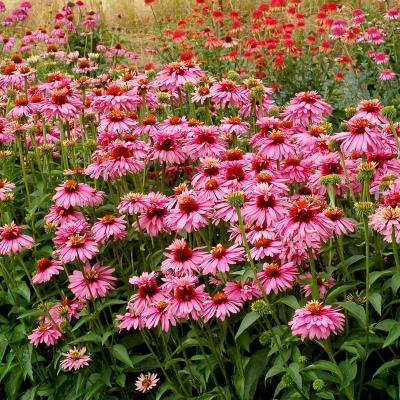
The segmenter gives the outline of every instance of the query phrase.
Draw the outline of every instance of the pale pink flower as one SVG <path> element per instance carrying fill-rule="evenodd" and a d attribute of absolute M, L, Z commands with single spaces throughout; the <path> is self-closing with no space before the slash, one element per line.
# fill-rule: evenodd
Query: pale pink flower
<path fill-rule="evenodd" d="M 66 353 L 60 353 L 64 358 L 60 363 L 61 368 L 68 370 L 77 370 L 86 366 L 88 366 L 91 359 L 86 353 L 86 347 L 82 347 L 81 349 L 77 349 L 75 346 Z"/>
<path fill-rule="evenodd" d="M 121 218 L 110 214 L 98 219 L 98 222 L 95 223 L 91 229 L 96 241 L 99 243 L 103 243 L 112 237 L 114 241 L 117 240 L 121 240 L 125 238 L 127 234 L 126 227 L 126 222 L 123 215 Z"/>
<path fill-rule="evenodd" d="M 56 344 L 62 336 L 61 332 L 57 329 L 53 323 L 49 322 L 41 322 L 38 327 L 33 330 L 32 334 L 28 336 L 29 342 L 36 346 L 38 346 L 41 342 L 49 346 Z"/>
<path fill-rule="evenodd" d="M 161 292 L 160 288 L 157 284 L 156 279 L 158 274 L 155 272 L 147 273 L 149 272 L 144 272 L 139 276 L 134 276 L 129 279 L 129 283 L 138 287 L 138 292 L 131 296 L 128 303 L 128 309 L 135 309 L 139 313 L 143 312 L 143 310 L 150 306 L 155 302 L 160 300 L 164 298 Z"/>
<path fill-rule="evenodd" d="M 124 329 L 129 330 L 133 329 L 138 330 L 144 328 L 145 324 L 145 322 L 142 317 L 140 313 L 139 315 L 135 310 L 131 309 L 128 312 L 123 315 L 116 315 L 116 320 L 119 321 L 119 331 L 124 330 Z"/>
<path fill-rule="evenodd" d="M 173 291 L 173 295 L 171 301 L 170 311 L 175 317 L 180 318 L 187 319 L 190 317 L 196 320 L 202 316 L 204 301 L 207 299 L 207 295 L 204 290 L 204 285 L 195 286 L 198 282 L 198 277 L 188 275 L 178 278 L 173 276 L 171 283 Z"/>
<path fill-rule="evenodd" d="M 25 227 L 19 226 L 12 222 L 1 227 L 0 228 L 0 255 L 11 255 L 16 253 L 20 253 L 24 249 L 31 249 L 34 243 L 34 239 L 27 235 L 20 233 Z"/>
<path fill-rule="evenodd" d="M 266 257 L 271 257 L 273 258 L 280 255 L 284 248 L 283 243 L 279 240 L 275 240 L 271 238 L 267 237 L 263 237 L 258 239 L 253 242 L 254 247 L 251 248 L 250 253 L 252 258 L 257 261 L 265 258 Z"/>
<path fill-rule="evenodd" d="M 84 300 L 93 300 L 99 297 L 105 297 L 112 288 L 113 290 L 116 279 L 112 274 L 115 269 L 107 266 L 100 266 L 99 262 L 92 266 L 88 263 L 85 264 L 84 273 L 77 270 L 73 271 L 73 274 L 68 277 L 70 283 L 68 287 L 74 294 L 77 297 Z"/>
<path fill-rule="evenodd" d="M 285 291 L 293 287 L 295 280 L 298 274 L 297 268 L 293 262 L 282 264 L 275 262 L 270 263 L 265 263 L 263 266 L 263 272 L 256 273 L 264 289 L 266 294 L 269 294 L 272 290 L 276 295 L 278 292 Z"/>
<path fill-rule="evenodd" d="M 160 324 L 162 330 L 166 332 L 169 330 L 170 325 L 176 326 L 176 319 L 174 315 L 169 312 L 170 304 L 167 299 L 163 299 L 155 302 L 143 312 L 143 318 L 145 322 L 147 328 L 154 328 Z"/>
<path fill-rule="evenodd" d="M 145 207 L 144 193 L 138 193 L 130 192 L 121 197 L 121 201 L 118 206 L 118 211 L 122 214 L 126 213 L 132 215 L 134 215 L 144 211 L 146 206 Z"/>
<path fill-rule="evenodd" d="M 189 233 L 193 231 L 208 225 L 208 218 L 211 216 L 212 206 L 211 202 L 199 196 L 196 192 L 190 190 L 186 190 L 177 197 L 177 204 L 166 218 L 166 222 L 171 230 L 175 230 L 179 232 L 185 231 Z"/>
<path fill-rule="evenodd" d="M 55 205 L 64 207 L 66 209 L 77 206 L 84 207 L 89 205 L 91 201 L 93 194 L 93 188 L 86 184 L 80 183 L 73 179 L 71 179 L 66 181 L 61 185 L 56 188 L 56 193 L 53 197 L 53 201 L 55 202 Z"/>
<path fill-rule="evenodd" d="M 121 134 L 126 133 L 131 131 L 134 126 L 136 126 L 137 122 L 129 117 L 124 111 L 120 110 L 113 109 L 105 115 L 101 116 L 100 121 L 98 128 L 99 133 L 107 131 L 108 132 Z"/>
<path fill-rule="evenodd" d="M 166 65 L 158 72 L 155 80 L 154 85 L 162 90 L 172 91 L 176 91 L 176 89 L 180 89 L 185 83 L 191 83 L 195 84 L 200 76 L 204 75 L 204 73 L 197 64 L 189 62 L 181 61 L 183 62 L 174 62 L 170 64 Z"/>
<path fill-rule="evenodd" d="M 396 77 L 396 73 L 391 69 L 383 69 L 379 74 L 379 79 L 382 81 L 387 81 L 392 80 Z"/>
<path fill-rule="evenodd" d="M 239 312 L 242 305 L 242 301 L 235 296 L 230 296 L 223 291 L 217 293 L 210 298 L 204 301 L 203 314 L 204 322 L 207 323 L 211 318 L 215 317 L 223 321 L 232 314 Z"/>
<path fill-rule="evenodd" d="M 142 393 L 145 393 L 151 390 L 156 386 L 159 379 L 156 373 L 150 373 L 150 372 L 146 374 L 140 374 L 135 383 L 136 389 L 138 391 Z"/>
<path fill-rule="evenodd" d="M 245 223 L 250 225 L 255 224 L 260 226 L 263 225 L 267 227 L 273 226 L 277 221 L 282 219 L 286 210 L 285 204 L 282 200 L 279 192 L 276 188 L 265 183 L 255 185 L 251 197 L 243 206 L 242 213 Z"/>
<path fill-rule="evenodd" d="M 62 225 L 73 223 L 81 221 L 81 222 L 85 222 L 86 218 L 82 212 L 76 210 L 72 207 L 65 208 L 62 206 L 52 205 L 48 214 L 44 218 L 45 224 L 53 224 L 57 226 Z"/>
<path fill-rule="evenodd" d="M 253 297 L 260 298 L 260 291 L 256 283 L 248 278 L 244 282 L 240 281 L 228 281 L 225 286 L 224 291 L 227 295 L 231 297 L 235 297 L 243 301 L 248 301 L 253 299 Z"/>
<path fill-rule="evenodd" d="M 354 232 L 357 225 L 357 222 L 350 219 L 344 217 L 344 212 L 340 209 L 336 207 L 332 207 L 324 210 L 324 215 L 332 221 L 334 225 L 334 230 L 335 234 L 340 235 L 345 235 Z"/>
<path fill-rule="evenodd" d="M 292 121 L 295 126 L 301 126 L 306 128 L 308 125 L 315 124 L 319 124 L 325 117 L 331 113 L 332 107 L 322 99 L 322 98 L 316 91 L 305 92 L 297 93 L 293 99 L 291 99 L 290 103 L 285 109 L 283 114 L 286 120 Z"/>
<path fill-rule="evenodd" d="M 383 235 L 385 241 L 392 244 L 392 232 L 394 232 L 395 238 L 397 243 L 400 243 L 400 207 L 398 206 L 395 207 L 387 206 L 385 207 L 381 207 L 376 210 L 375 213 L 369 216 L 369 222 L 372 228 L 382 235 Z"/>
<path fill-rule="evenodd" d="M 273 130 L 269 135 L 263 138 L 258 141 L 259 150 L 259 154 L 263 157 L 274 160 L 280 160 L 285 158 L 290 157 L 295 155 L 296 150 L 295 146 L 291 143 L 289 141 L 288 135 L 281 130 Z"/>
<path fill-rule="evenodd" d="M 220 137 L 220 134 L 217 128 L 213 126 L 197 126 L 190 131 L 185 141 L 185 145 L 183 149 L 185 152 L 191 159 L 196 160 L 203 157 L 221 157 L 224 152 L 226 151 L 226 147 Z"/>
<path fill-rule="evenodd" d="M 36 264 L 38 269 L 36 273 L 32 278 L 32 283 L 38 284 L 50 281 L 51 278 L 60 274 L 60 272 L 64 269 L 60 261 L 52 259 L 47 258 L 43 258 L 38 260 Z"/>
<path fill-rule="evenodd" d="M 301 340 L 304 341 L 307 336 L 311 339 L 315 338 L 321 340 L 327 339 L 332 333 L 336 334 L 343 331 L 345 318 L 341 308 L 334 308 L 330 305 L 323 305 L 320 301 L 314 300 L 307 303 L 305 307 L 296 310 L 293 319 L 289 322 L 289 326 L 291 326 L 292 334 L 293 336 L 298 334 L 301 335 Z"/>
<path fill-rule="evenodd" d="M 188 245 L 185 239 L 175 239 L 166 249 L 167 251 L 163 253 L 166 258 L 161 265 L 161 270 L 165 276 L 171 274 L 175 276 L 189 275 L 200 272 L 199 267 L 203 260 L 206 253 L 198 249 L 191 249 Z"/>
<path fill-rule="evenodd" d="M 218 272 L 227 272 L 230 270 L 230 266 L 244 260 L 244 255 L 245 253 L 243 248 L 237 245 L 233 245 L 227 248 L 221 245 L 223 244 L 219 244 L 212 248 L 211 252 L 203 257 L 203 261 L 200 267 L 203 274 L 212 274 L 214 275 Z"/>
<path fill-rule="evenodd" d="M 247 94 L 246 90 L 242 87 L 233 81 L 228 79 L 223 79 L 223 80 L 212 85 L 210 92 L 211 94 L 212 101 L 217 104 L 220 104 L 222 108 L 229 106 L 230 107 L 239 107 L 248 102 Z"/>
<path fill-rule="evenodd" d="M 179 132 L 159 131 L 151 135 L 152 139 L 154 143 L 150 152 L 149 151 L 148 158 L 151 160 L 159 160 L 166 163 L 171 164 L 179 164 L 183 162 L 187 157 L 183 147 L 184 143 L 184 136 L 183 132 Z"/>

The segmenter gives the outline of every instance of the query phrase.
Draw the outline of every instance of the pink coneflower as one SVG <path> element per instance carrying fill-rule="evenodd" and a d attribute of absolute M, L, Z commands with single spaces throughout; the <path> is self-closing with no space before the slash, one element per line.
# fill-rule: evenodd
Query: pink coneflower
<path fill-rule="evenodd" d="M 330 219 L 333 223 L 334 227 L 334 233 L 338 235 L 345 235 L 354 232 L 357 225 L 357 222 L 350 219 L 344 217 L 344 212 L 340 209 L 336 207 L 332 207 L 324 210 L 324 215 Z"/>
<path fill-rule="evenodd" d="M 136 389 L 138 391 L 142 393 L 148 392 L 154 388 L 159 380 L 156 373 L 150 373 L 150 372 L 146 374 L 140 374 L 135 383 Z"/>
<path fill-rule="evenodd" d="M 211 178 L 217 179 L 220 175 L 220 162 L 218 159 L 211 157 L 206 157 L 201 160 L 201 167 L 199 168 L 199 172 L 195 174 L 192 180 L 192 184 L 195 189 L 202 188 L 205 182 Z"/>
<path fill-rule="evenodd" d="M 342 152 L 346 154 L 351 154 L 354 152 L 359 153 L 376 152 L 385 147 L 387 141 L 384 137 L 369 120 L 361 118 L 361 119 L 346 122 L 351 132 L 343 132 L 335 134 L 333 137 L 338 140 L 342 141 L 341 148 Z"/>
<path fill-rule="evenodd" d="M 137 122 L 129 117 L 124 111 L 120 110 L 113 109 L 105 115 L 102 116 L 98 128 L 99 134 L 106 131 L 111 133 L 116 133 L 121 134 L 129 132 L 137 125 Z"/>
<path fill-rule="evenodd" d="M 81 349 L 77 349 L 75 346 L 66 353 L 60 353 L 64 358 L 60 363 L 61 368 L 68 370 L 77 370 L 86 366 L 88 366 L 91 359 L 86 353 L 86 347 L 82 347 Z"/>
<path fill-rule="evenodd" d="M 38 270 L 34 276 L 32 277 L 32 281 L 34 284 L 38 284 L 50 281 L 53 276 L 59 275 L 62 270 L 64 269 L 60 261 L 52 259 L 47 258 L 43 258 L 37 261 L 37 266 Z"/>
<path fill-rule="evenodd" d="M 297 93 L 285 110 L 283 114 L 286 120 L 292 121 L 295 126 L 301 126 L 306 128 L 309 125 L 314 124 L 318 124 L 332 111 L 332 107 L 327 102 L 323 101 L 321 96 L 316 91 L 305 92 Z"/>
<path fill-rule="evenodd" d="M 249 123 L 244 121 L 239 117 L 226 117 L 221 120 L 220 130 L 224 133 L 227 134 L 235 134 L 239 136 L 248 132 L 250 124 Z"/>
<path fill-rule="evenodd" d="M 122 214 L 126 213 L 132 215 L 137 214 L 145 210 L 145 202 L 143 193 L 138 193 L 130 192 L 121 197 L 121 201 L 118 206 L 118 211 Z"/>
<path fill-rule="evenodd" d="M 174 133 L 183 132 L 188 126 L 188 122 L 186 118 L 187 117 L 181 117 L 176 115 L 172 115 L 165 119 L 161 125 L 160 126 L 160 130 L 164 132 Z"/>
<path fill-rule="evenodd" d="M 136 134 L 142 135 L 146 134 L 153 135 L 160 130 L 161 125 L 157 120 L 156 116 L 152 114 L 148 114 L 141 122 L 141 123 L 136 126 L 134 130 Z"/>
<path fill-rule="evenodd" d="M 53 201 L 55 202 L 55 205 L 64 207 L 66 209 L 77 206 L 84 207 L 89 205 L 91 201 L 93 194 L 93 188 L 86 184 L 80 183 L 73 179 L 71 179 L 66 181 L 61 185 L 56 188 L 56 193 L 53 197 Z"/>
<path fill-rule="evenodd" d="M 71 300 L 64 298 L 57 304 L 50 308 L 49 313 L 53 319 L 58 325 L 65 321 L 71 321 L 72 317 L 73 318 L 79 319 L 79 311 L 82 309 L 83 305 L 80 301 L 76 300 Z"/>
<path fill-rule="evenodd" d="M 203 260 L 205 254 L 203 251 L 196 249 L 191 249 L 188 245 L 185 239 L 175 239 L 166 249 L 167 251 L 163 255 L 168 258 L 161 263 L 161 270 L 164 275 L 174 274 L 174 276 L 191 275 L 200 271 L 199 267 Z"/>
<path fill-rule="evenodd" d="M 308 178 L 311 171 L 311 166 L 308 161 L 296 156 L 292 156 L 285 159 L 283 164 L 280 169 L 282 177 L 287 179 L 290 183 L 294 183 L 307 182 Z"/>
<path fill-rule="evenodd" d="M 230 296 L 223 291 L 217 293 L 210 298 L 204 302 L 203 313 L 204 323 L 208 322 L 214 316 L 222 321 L 223 321 L 232 314 L 239 312 L 242 305 L 242 301 L 235 296 Z"/>
<path fill-rule="evenodd" d="M 294 202 L 289 210 L 289 215 L 277 224 L 277 227 L 285 241 L 292 240 L 296 240 L 305 241 L 310 248 L 327 240 L 334 233 L 334 223 L 322 213 L 325 203 L 323 202 L 305 198 Z"/>
<path fill-rule="evenodd" d="M 107 266 L 100 266 L 99 262 L 92 266 L 88 263 L 85 264 L 84 273 L 77 270 L 73 271 L 73 274 L 68 277 L 70 283 L 68 287 L 73 293 L 77 297 L 83 300 L 93 300 L 99 297 L 105 297 L 112 288 L 113 290 L 116 279 L 112 274 L 115 269 Z"/>
<path fill-rule="evenodd" d="M 372 51 L 367 54 L 373 59 L 375 63 L 379 65 L 387 63 L 389 60 L 389 56 L 383 52 Z"/>
<path fill-rule="evenodd" d="M 36 110 L 35 106 L 29 102 L 29 100 L 25 97 L 18 97 L 15 101 L 15 106 L 8 112 L 7 116 L 12 119 L 16 119 L 24 117 L 27 117 L 35 112 Z"/>
<path fill-rule="evenodd" d="M 337 334 L 343 330 L 345 318 L 340 308 L 334 308 L 330 305 L 324 305 L 320 302 L 316 300 L 309 301 L 305 307 L 296 310 L 292 321 L 288 322 L 291 327 L 293 337 L 294 336 L 300 333 L 302 342 L 307 336 L 311 339 L 317 338 L 319 340 L 328 338 L 331 333 Z"/>
<path fill-rule="evenodd" d="M 320 276 L 317 277 L 317 282 L 319 289 L 319 294 L 321 299 L 323 299 L 330 288 L 333 287 L 336 282 L 334 278 L 330 277 L 326 279 Z M 311 296 L 312 292 L 312 287 L 311 285 L 312 277 L 311 273 L 306 273 L 299 276 L 300 285 L 305 297 Z"/>
<path fill-rule="evenodd" d="M 383 117 L 381 114 L 383 107 L 378 99 L 373 99 L 371 100 L 364 100 L 360 101 L 357 108 L 357 112 L 350 120 L 350 122 L 356 121 L 359 119 L 365 119 L 369 121 L 374 125 L 380 125 L 388 123 L 387 118 Z"/>
<path fill-rule="evenodd" d="M 396 77 L 396 73 L 391 69 L 383 69 L 379 74 L 379 79 L 382 81 L 387 81 L 392 80 Z"/>
<path fill-rule="evenodd" d="M 212 203 L 201 197 L 195 192 L 191 190 L 184 190 L 177 198 L 177 202 L 175 208 L 173 208 L 168 216 L 167 215 L 166 222 L 170 229 L 180 232 L 185 231 L 189 233 L 200 228 L 208 225 L 208 219 L 211 215 L 212 207 Z"/>
<path fill-rule="evenodd" d="M 174 276 L 171 282 L 173 293 L 171 300 L 170 312 L 176 317 L 179 318 L 188 319 L 190 317 L 196 320 L 202 316 L 203 306 L 204 302 L 207 298 L 207 295 L 204 290 L 204 285 L 195 286 L 198 282 L 198 277 L 188 275 L 178 278 Z"/>
<path fill-rule="evenodd" d="M 0 179 L 0 200 L 4 200 L 5 194 L 8 193 L 12 192 L 15 187 L 15 184 L 11 182 L 8 182 L 7 179 Z"/>
<path fill-rule="evenodd" d="M 143 320 L 142 315 L 138 313 L 132 308 L 128 312 L 122 315 L 116 315 L 116 320 L 119 321 L 118 328 L 119 326 L 119 331 L 126 329 L 127 330 L 132 330 L 130 329 L 139 330 L 145 327 L 145 321 Z"/>
<path fill-rule="evenodd" d="M 381 234 L 386 242 L 392 243 L 392 232 L 394 232 L 396 242 L 400 243 L 400 207 L 398 206 L 395 207 L 387 206 L 378 208 L 375 213 L 369 216 L 369 222 L 372 228 Z"/>
<path fill-rule="evenodd" d="M 227 282 L 224 291 L 227 295 L 231 297 L 235 297 L 243 301 L 247 301 L 252 300 L 253 297 L 260 297 L 260 291 L 256 283 L 248 278 L 244 282 L 240 281 L 233 281 Z"/>
<path fill-rule="evenodd" d="M 157 76 L 154 83 L 157 88 L 158 86 L 161 90 L 172 91 L 176 91 L 176 89 L 180 89 L 185 83 L 191 83 L 195 84 L 200 76 L 204 75 L 204 72 L 200 69 L 198 65 L 191 62 L 181 61 L 183 62 L 174 62 L 170 64 L 164 66 L 160 72 L 158 72 Z"/>
<path fill-rule="evenodd" d="M 268 136 L 258 141 L 259 149 L 259 154 L 263 157 L 274 160 L 280 160 L 295 155 L 296 150 L 294 144 L 290 143 L 287 135 L 281 130 L 273 130 Z"/>
<path fill-rule="evenodd" d="M 388 10 L 387 11 L 385 15 L 384 14 L 384 19 L 387 20 L 395 20 L 400 19 L 400 9 L 392 8 Z"/>
<path fill-rule="evenodd" d="M 127 236 L 126 226 L 126 222 L 124 216 L 118 217 L 110 214 L 98 219 L 98 221 L 93 225 L 92 230 L 95 240 L 99 243 L 103 243 L 112 237 L 114 241 L 123 239 Z"/>
<path fill-rule="evenodd" d="M 157 301 L 150 307 L 146 309 L 143 313 L 143 318 L 145 321 L 146 327 L 150 329 L 155 327 L 160 324 L 163 331 L 168 332 L 170 325 L 175 326 L 177 321 L 174 315 L 169 312 L 170 302 L 166 299 L 161 300 Z"/>
<path fill-rule="evenodd" d="M 139 222 L 134 227 L 140 229 L 145 229 L 150 236 L 157 236 L 160 232 L 165 231 L 169 231 L 166 222 L 166 218 L 170 212 L 168 208 L 170 201 L 166 196 L 160 193 L 151 192 L 146 195 L 144 200 L 146 205 L 145 211 L 139 218 Z"/>
<path fill-rule="evenodd" d="M 56 117 L 64 120 L 78 115 L 82 107 L 82 103 L 79 97 L 70 95 L 70 89 L 66 87 L 62 87 L 57 89 L 52 92 L 50 98 L 45 98 L 41 104 L 41 111 L 46 118 L 51 118 Z"/>
<path fill-rule="evenodd" d="M 248 102 L 247 94 L 246 90 L 242 87 L 233 81 L 228 79 L 225 79 L 212 85 L 211 90 L 212 101 L 216 103 L 221 105 L 221 107 L 239 107 Z"/>
<path fill-rule="evenodd" d="M 257 261 L 265 258 L 266 257 L 275 257 L 281 254 L 281 252 L 285 249 L 281 241 L 277 240 L 267 237 L 262 237 L 252 242 L 254 246 L 250 251 L 252 258 Z"/>
<path fill-rule="evenodd" d="M 12 222 L 1 227 L 0 228 L 0 239 L 1 237 L 0 246 L 0 255 L 11 255 L 16 253 L 20 253 L 24 249 L 31 249 L 34 243 L 34 239 L 27 235 L 20 233 L 25 227 L 19 226 Z"/>
<path fill-rule="evenodd" d="M 72 207 L 65 208 L 62 206 L 52 205 L 48 214 L 44 218 L 45 224 L 55 224 L 56 226 L 73 223 L 80 221 L 85 222 L 86 219 L 83 213 L 76 210 Z"/>
<path fill-rule="evenodd" d="M 280 194 L 276 188 L 265 183 L 261 183 L 256 185 L 252 193 L 252 198 L 244 204 L 242 212 L 243 217 L 246 224 L 264 225 L 267 227 L 273 226 L 278 220 L 282 219 L 286 209 L 282 200 Z"/>
<path fill-rule="evenodd" d="M 224 161 L 222 168 L 223 177 L 229 184 L 229 186 L 232 191 L 237 191 L 250 184 L 249 174 L 247 172 L 247 164 L 245 160 L 235 160 L 233 161 Z"/>
<path fill-rule="evenodd" d="M 184 147 L 185 153 L 189 155 L 191 159 L 196 160 L 203 157 L 220 157 L 226 150 L 225 144 L 223 142 L 220 137 L 220 134 L 217 128 L 213 126 L 197 126 L 190 131 L 186 139 L 186 143 Z"/>
<path fill-rule="evenodd" d="M 293 287 L 296 278 L 298 274 L 297 268 L 293 262 L 282 264 L 275 262 L 270 263 L 265 263 L 263 266 L 263 272 L 256 273 L 264 289 L 266 294 L 269 294 L 272 290 L 276 295 L 278 292 L 285 291 Z"/>
<path fill-rule="evenodd" d="M 200 267 L 204 275 L 209 273 L 214 275 L 218 272 L 227 272 L 230 270 L 230 266 L 244 260 L 244 249 L 236 245 L 231 246 L 227 248 L 226 248 L 220 244 L 212 248 L 211 252 L 203 257 L 203 261 Z"/>
<path fill-rule="evenodd" d="M 204 104 L 205 101 L 211 98 L 211 96 L 210 87 L 206 85 L 202 86 L 197 86 L 191 98 L 192 102 L 203 104 Z"/>
<path fill-rule="evenodd" d="M 183 162 L 187 157 L 184 150 L 183 145 L 184 136 L 183 132 L 177 132 L 159 131 L 151 135 L 154 144 L 148 156 L 150 160 L 159 160 L 166 163 L 171 164 L 179 164 Z"/>
<path fill-rule="evenodd" d="M 199 194 L 206 199 L 213 202 L 217 200 L 221 200 L 225 198 L 225 197 L 230 191 L 229 187 L 230 187 L 229 183 L 225 182 L 221 179 L 209 178 L 211 179 L 206 180 L 203 187 L 199 189 Z"/>
<path fill-rule="evenodd" d="M 63 235 L 62 230 L 56 232 L 61 234 L 54 239 L 55 243 L 60 243 L 60 245 L 53 253 L 59 256 L 61 262 L 66 263 L 71 262 L 77 259 L 84 262 L 93 258 L 99 250 L 98 248 L 98 244 L 87 230 L 87 224 L 81 224 L 81 222 L 66 225 L 67 229 L 71 228 L 73 231 L 67 236 Z"/>
<path fill-rule="evenodd" d="M 28 336 L 29 342 L 36 346 L 38 346 L 41 342 L 49 346 L 56 344 L 62 336 L 61 332 L 57 329 L 53 323 L 49 322 L 41 322 L 38 327 L 33 330 L 32 334 Z"/>
<path fill-rule="evenodd" d="M 140 104 L 141 100 L 140 96 L 137 95 L 134 90 L 130 89 L 125 86 L 118 86 L 117 84 L 113 84 L 108 87 L 104 95 L 98 96 L 95 98 L 92 104 L 93 109 L 100 112 L 108 112 L 114 109 L 119 110 L 130 111 L 136 108 L 138 104 Z"/>
<path fill-rule="evenodd" d="M 73 72 L 86 74 L 92 71 L 94 71 L 98 69 L 98 66 L 92 61 L 88 59 L 84 58 L 79 58 L 76 65 L 72 70 L 73 70 Z"/>
<path fill-rule="evenodd" d="M 128 307 L 134 309 L 138 312 L 141 313 L 145 308 L 150 306 L 154 302 L 162 299 L 163 297 L 160 287 L 157 284 L 156 279 L 158 274 L 155 272 L 147 273 L 149 272 L 144 272 L 139 276 L 134 276 L 129 279 L 129 283 L 138 287 L 138 293 L 131 296 L 128 303 Z"/>

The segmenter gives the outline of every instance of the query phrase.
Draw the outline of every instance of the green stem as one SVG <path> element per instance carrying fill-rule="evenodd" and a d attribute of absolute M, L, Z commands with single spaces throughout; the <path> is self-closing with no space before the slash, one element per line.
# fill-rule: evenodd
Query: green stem
<path fill-rule="evenodd" d="M 392 247 L 393 253 L 395 260 L 397 274 L 400 274 L 400 261 L 398 251 L 398 247 L 396 239 L 395 230 L 393 225 L 392 230 L 392 235 L 391 233 L 392 241 Z"/>
<path fill-rule="evenodd" d="M 313 299 L 319 300 L 320 299 L 320 295 L 318 283 L 318 275 L 316 270 L 316 266 L 312 249 L 311 248 L 307 248 L 307 250 L 309 258 L 310 267 L 312 278 L 311 282 L 312 294 Z"/>

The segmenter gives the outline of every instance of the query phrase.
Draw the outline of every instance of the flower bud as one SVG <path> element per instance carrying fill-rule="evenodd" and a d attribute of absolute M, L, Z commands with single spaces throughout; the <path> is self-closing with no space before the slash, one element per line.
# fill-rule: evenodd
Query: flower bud
<path fill-rule="evenodd" d="M 373 213 L 375 208 L 374 203 L 373 203 L 369 201 L 364 201 L 366 202 L 356 202 L 354 206 L 356 214 L 360 217 L 365 216 L 367 216 Z"/>
<path fill-rule="evenodd" d="M 323 390 L 325 386 L 325 382 L 321 379 L 315 379 L 312 385 L 314 390 L 318 392 Z"/>
<path fill-rule="evenodd" d="M 387 106 L 382 108 L 381 113 L 381 114 L 383 117 L 387 117 L 389 120 L 393 120 L 396 116 L 396 109 L 392 104 L 391 106 Z"/>
<path fill-rule="evenodd" d="M 332 184 L 333 185 L 338 185 L 341 183 L 342 179 L 342 178 L 340 175 L 336 174 L 329 174 L 331 175 L 322 176 L 320 179 L 320 185 L 325 186 Z"/>
<path fill-rule="evenodd" d="M 265 315 L 271 313 L 270 307 L 269 306 L 265 300 L 260 299 L 255 301 L 251 304 L 251 309 L 252 311 L 257 313 L 260 315 Z"/>
<path fill-rule="evenodd" d="M 230 193 L 227 197 L 227 201 L 229 205 L 237 207 L 239 207 L 243 205 L 245 200 L 244 193 L 243 191 L 238 191 L 236 192 Z"/>

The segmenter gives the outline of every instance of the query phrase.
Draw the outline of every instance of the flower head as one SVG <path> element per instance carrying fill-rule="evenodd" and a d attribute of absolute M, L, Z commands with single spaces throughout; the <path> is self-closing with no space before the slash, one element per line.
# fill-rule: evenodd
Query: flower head
<path fill-rule="evenodd" d="M 77 349 L 75 346 L 66 353 L 60 353 L 65 358 L 60 362 L 60 366 L 64 369 L 69 370 L 77 370 L 84 367 L 88 365 L 91 359 L 86 353 L 86 347 L 82 347 L 81 349 Z"/>

